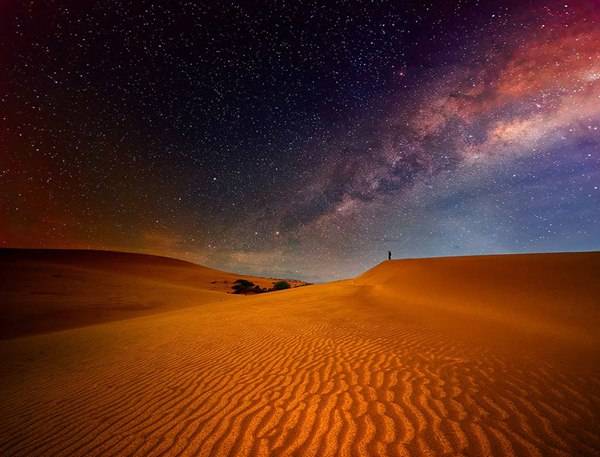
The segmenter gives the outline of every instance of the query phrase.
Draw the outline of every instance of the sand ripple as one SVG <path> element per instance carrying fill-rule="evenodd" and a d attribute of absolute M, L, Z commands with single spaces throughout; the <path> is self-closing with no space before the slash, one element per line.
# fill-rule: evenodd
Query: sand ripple
<path fill-rule="evenodd" d="M 597 352 L 553 340 L 545 346 L 544 335 L 522 340 L 517 332 L 506 337 L 517 343 L 494 344 L 474 332 L 454 333 L 454 323 L 429 325 L 391 308 L 351 283 L 340 283 L 215 304 L 131 320 L 0 342 L 2 361 L 0 456 L 132 455 L 173 456 L 438 456 L 442 455 L 549 456 L 600 455 L 600 379 Z M 567 355 L 581 350 L 575 361 Z"/>
<path fill-rule="evenodd" d="M 23 374 L 28 385 L 16 385 L 16 378 L 3 391 L 4 414 L 0 436 L 0 451 L 3 456 L 62 455 L 279 455 L 283 456 L 428 455 L 596 455 L 600 450 L 598 431 L 598 376 L 574 376 L 549 363 L 535 363 L 528 359 L 510 360 L 481 349 L 462 347 L 424 329 L 406 329 L 380 325 L 376 333 L 346 322 L 315 323 L 302 317 L 285 317 L 285 327 L 274 324 L 256 327 L 252 319 L 247 319 L 248 330 L 232 321 L 227 341 L 219 342 L 219 331 L 208 328 L 210 317 L 186 313 L 170 314 L 163 325 L 156 325 L 157 318 L 98 326 L 91 335 L 75 331 L 27 339 L 31 347 L 49 346 L 61 338 L 74 346 L 84 338 L 103 340 L 131 327 L 143 337 L 122 353 L 113 342 L 106 347 L 99 341 L 97 351 L 106 351 L 104 360 L 87 359 L 66 370 L 48 366 L 74 354 L 44 354 L 35 367 Z M 43 370 L 55 370 L 51 376 L 42 376 Z"/>

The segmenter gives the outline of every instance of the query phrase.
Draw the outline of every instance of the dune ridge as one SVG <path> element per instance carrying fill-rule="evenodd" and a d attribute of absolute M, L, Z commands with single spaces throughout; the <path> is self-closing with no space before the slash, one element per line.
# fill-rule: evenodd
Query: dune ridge
<path fill-rule="evenodd" d="M 152 255 L 120 252 L 88 250 L 34 249 L 0 249 L 0 338 L 10 338 L 27 334 L 41 333 L 173 310 L 214 301 L 223 302 L 231 299 L 232 285 L 238 279 L 246 279 L 265 288 L 271 287 L 276 278 L 263 278 L 226 272 L 180 260 Z M 292 287 L 303 285 L 302 281 L 288 280 Z"/>
<path fill-rule="evenodd" d="M 446 324 L 445 330 L 459 331 L 463 334 L 471 332 L 470 323 L 485 327 L 489 331 L 516 331 L 530 333 L 546 333 L 557 338 L 574 339 L 592 346 L 597 344 L 597 330 L 600 324 L 600 252 L 577 253 L 526 254 L 450 257 L 385 262 L 362 274 L 355 280 L 356 284 L 366 286 L 375 301 L 411 304 L 395 309 L 405 312 L 420 313 L 424 307 L 428 325 L 451 315 L 462 322 L 455 322 L 451 328 Z M 496 339 L 503 337 L 495 332 Z"/>
<path fill-rule="evenodd" d="M 495 287 L 496 258 L 481 258 L 387 262 L 352 280 L 203 305 L 128 320 L 0 341 L 1 371 L 0 454 L 8 456 L 58 455 L 347 456 L 465 455 L 549 456 L 599 455 L 600 379 L 598 337 L 585 333 L 598 316 L 584 317 L 596 306 L 595 285 L 577 292 L 582 308 L 568 312 L 567 328 L 580 328 L 586 337 L 571 339 L 570 334 L 514 324 L 513 319 L 498 319 L 492 314 L 511 307 L 501 289 L 502 300 L 485 288 Z M 513 283 L 545 272 L 529 273 L 531 268 L 545 269 L 546 280 L 528 285 L 532 303 L 515 298 L 520 314 L 532 319 L 543 316 L 554 326 L 566 317 L 560 305 L 573 294 L 555 292 L 599 271 L 600 255 L 590 254 L 574 264 L 580 254 L 567 254 L 574 259 L 541 256 L 504 258 L 505 291 L 512 291 Z M 449 287 L 459 269 L 467 278 L 484 271 L 477 289 L 449 288 L 446 305 L 442 304 L 439 287 Z M 456 307 L 466 300 L 474 313 Z M 534 300 L 554 300 L 546 309 Z M 545 292 L 547 281 L 552 281 L 555 293 Z"/>

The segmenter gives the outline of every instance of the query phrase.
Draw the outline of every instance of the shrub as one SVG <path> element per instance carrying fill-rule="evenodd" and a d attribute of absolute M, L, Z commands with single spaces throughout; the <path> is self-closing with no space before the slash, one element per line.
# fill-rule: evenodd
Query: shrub
<path fill-rule="evenodd" d="M 278 281 L 273 284 L 273 290 L 281 290 L 288 289 L 291 287 L 290 284 L 286 281 Z"/>
<path fill-rule="evenodd" d="M 241 293 L 245 293 L 250 291 L 254 288 L 258 287 L 253 282 L 243 279 L 237 279 L 232 287 L 234 289 L 234 293 L 240 294 Z"/>

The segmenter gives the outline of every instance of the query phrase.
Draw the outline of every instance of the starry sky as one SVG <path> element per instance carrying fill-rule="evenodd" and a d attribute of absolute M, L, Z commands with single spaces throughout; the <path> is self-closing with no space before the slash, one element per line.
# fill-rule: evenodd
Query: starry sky
<path fill-rule="evenodd" d="M 316 1 L 228 2 L 84 0 L 38 1 L 0 0 L 0 246 L 115 249 L 172 256 L 231 271 L 321 281 L 354 275 L 385 259 L 389 249 L 395 258 L 498 253 L 600 250 L 600 0 L 440 1 Z"/>

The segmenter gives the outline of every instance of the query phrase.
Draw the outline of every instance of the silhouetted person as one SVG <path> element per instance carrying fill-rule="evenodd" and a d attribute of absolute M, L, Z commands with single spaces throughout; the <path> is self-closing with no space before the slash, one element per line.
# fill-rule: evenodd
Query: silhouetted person
<path fill-rule="evenodd" d="M 392 256 L 392 255 L 391 251 L 388 251 L 388 260 L 391 260 Z"/>

